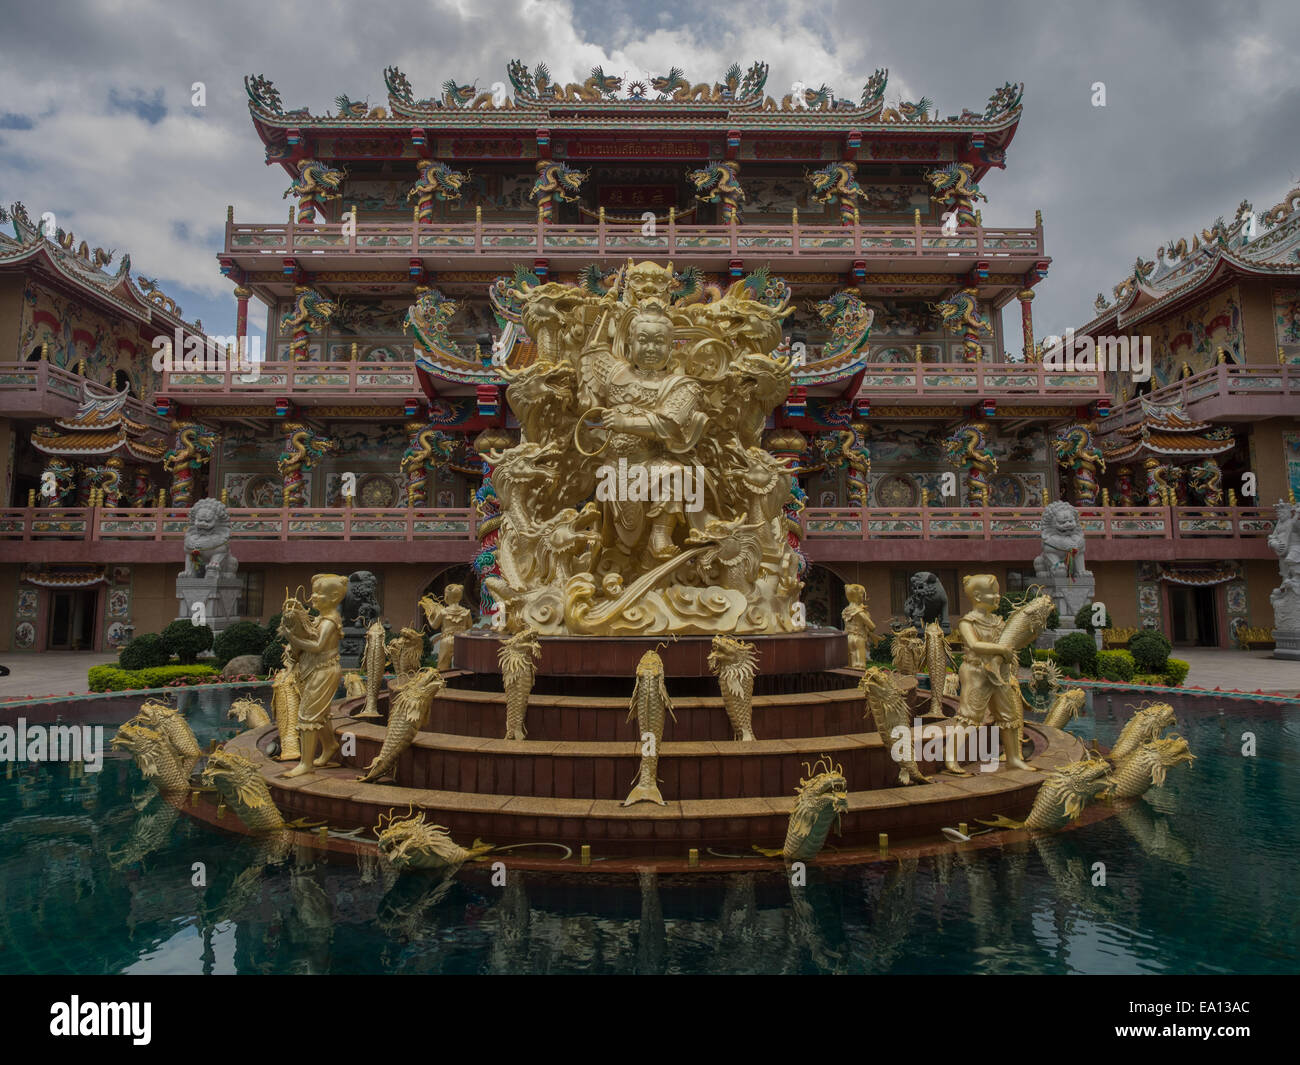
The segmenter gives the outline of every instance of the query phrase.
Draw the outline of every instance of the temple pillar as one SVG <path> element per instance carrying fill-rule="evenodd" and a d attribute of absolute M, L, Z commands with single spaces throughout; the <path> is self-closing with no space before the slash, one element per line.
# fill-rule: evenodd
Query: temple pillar
<path fill-rule="evenodd" d="M 248 307 L 251 290 L 237 285 L 233 291 L 237 301 L 236 329 L 237 343 L 237 355 L 245 358 L 247 351 L 246 344 L 248 311 Z"/>
<path fill-rule="evenodd" d="M 1035 348 L 1031 303 L 1036 293 L 1031 289 L 1025 289 L 1017 293 L 1017 298 L 1020 302 L 1021 309 L 1024 356 L 1026 361 L 1032 361 Z"/>

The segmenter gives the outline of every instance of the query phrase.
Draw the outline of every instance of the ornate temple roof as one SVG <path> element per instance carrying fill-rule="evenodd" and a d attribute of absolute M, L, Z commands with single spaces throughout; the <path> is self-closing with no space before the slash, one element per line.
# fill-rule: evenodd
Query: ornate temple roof
<path fill-rule="evenodd" d="M 0 268 L 31 266 L 40 267 L 111 311 L 169 333 L 180 327 L 182 334 L 203 336 L 201 322 L 189 323 L 183 319 L 181 308 L 161 291 L 154 280 L 132 276 L 130 255 L 122 255 L 115 272 L 108 272 L 116 253 L 99 248 L 90 249 L 84 240 L 77 244 L 74 234 L 58 229 L 52 239 L 30 218 L 24 205 L 17 201 L 8 211 L 0 209 L 0 222 L 11 222 L 13 236 L 0 231 Z"/>
<path fill-rule="evenodd" d="M 1128 461 L 1148 455 L 1164 458 L 1186 458 L 1210 456 L 1230 451 L 1236 443 L 1231 429 L 1193 420 L 1188 416 L 1181 403 L 1158 404 L 1141 397 L 1143 416 L 1141 421 L 1117 430 L 1114 439 L 1102 443 L 1103 456 L 1108 464 Z"/>
<path fill-rule="evenodd" d="M 140 462 L 155 463 L 160 461 L 167 447 L 151 428 L 130 418 L 124 406 L 129 391 L 114 392 L 83 381 L 83 400 L 76 416 L 69 418 L 55 418 L 53 426 L 39 426 L 31 432 L 31 443 L 35 448 L 47 454 L 64 457 L 87 458 L 108 458 L 115 454 L 122 454 Z"/>
<path fill-rule="evenodd" d="M 1099 293 L 1095 306 L 1098 315 L 1077 333 L 1107 332 L 1107 323 L 1115 324 L 1115 333 L 1155 316 L 1186 299 L 1202 295 L 1230 276 L 1279 276 L 1300 277 L 1300 185 L 1288 192 L 1281 202 L 1259 215 L 1248 201 L 1242 201 L 1231 224 L 1217 218 L 1211 227 L 1193 235 L 1190 246 L 1184 238 L 1157 249 L 1153 262 L 1138 258 L 1129 275 L 1112 289 L 1112 303 Z"/>
<path fill-rule="evenodd" d="M 245 85 L 255 126 L 267 147 L 268 162 L 302 157 L 302 140 L 307 131 L 373 135 L 392 131 L 416 146 L 411 158 L 425 155 L 426 132 L 438 129 L 488 135 L 512 132 L 529 139 L 556 131 L 691 131 L 830 134 L 867 135 L 916 141 L 919 134 L 963 141 L 979 176 L 990 167 L 1003 167 L 1005 149 L 1022 114 L 1023 84 L 1007 83 L 994 91 L 982 111 L 968 110 L 941 118 L 928 98 L 886 106 L 887 69 L 874 72 L 854 99 L 837 97 L 827 84 L 810 81 L 800 95 L 793 84 L 785 95 L 767 95 L 767 64 L 755 61 L 745 72 L 735 63 L 716 81 L 693 82 L 674 66 L 665 75 L 631 79 L 607 74 L 597 66 L 583 83 L 554 84 L 544 62 L 532 68 L 515 59 L 508 66 L 505 80 L 493 81 L 487 89 L 446 79 L 438 96 L 418 100 L 405 74 L 393 66 L 384 72 L 389 107 L 373 107 L 342 94 L 335 98 L 336 114 L 313 115 L 307 107 L 286 111 L 272 82 L 261 75 L 246 76 Z M 923 144 L 917 143 L 917 161 L 928 161 Z"/>

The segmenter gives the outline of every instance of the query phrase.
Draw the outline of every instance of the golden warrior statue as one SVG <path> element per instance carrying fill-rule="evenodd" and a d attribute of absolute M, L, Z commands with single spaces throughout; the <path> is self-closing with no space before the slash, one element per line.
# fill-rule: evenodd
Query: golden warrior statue
<path fill-rule="evenodd" d="M 338 609 L 347 591 L 347 577 L 331 574 L 318 574 L 313 577 L 311 603 L 320 616 L 312 617 L 296 599 L 286 600 L 280 631 L 297 657 L 297 670 L 301 692 L 297 724 L 301 754 L 301 762 L 284 776 L 295 777 L 311 773 L 316 768 L 326 768 L 339 765 L 332 759 L 339 753 L 339 745 L 330 726 L 329 709 L 342 675 L 339 656 L 342 622 Z"/>
<path fill-rule="evenodd" d="M 797 562 L 781 523 L 791 484 L 791 470 L 759 445 L 766 416 L 789 392 L 790 363 L 772 356 L 788 312 L 782 283 L 757 286 L 746 278 L 709 303 L 677 304 L 673 268 L 646 262 L 625 267 L 606 293 L 553 282 L 514 290 L 538 358 L 512 377 L 507 397 L 521 424 L 521 443 L 506 451 L 487 454 L 502 507 L 497 559 L 502 575 L 485 579 L 485 587 L 513 618 L 543 635 L 687 633 L 732 635 L 794 631 L 798 595 Z"/>

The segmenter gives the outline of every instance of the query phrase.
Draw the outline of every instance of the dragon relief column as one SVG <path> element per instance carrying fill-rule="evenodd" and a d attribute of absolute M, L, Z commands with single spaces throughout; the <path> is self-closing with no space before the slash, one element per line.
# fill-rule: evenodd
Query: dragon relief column
<path fill-rule="evenodd" d="M 431 424 L 420 422 L 411 422 L 407 425 L 408 445 L 401 459 L 400 468 L 406 483 L 407 506 L 413 508 L 428 505 L 428 477 L 436 469 L 447 464 L 456 447 L 456 439 L 444 433 Z"/>
<path fill-rule="evenodd" d="M 282 478 L 282 507 L 303 507 L 308 505 L 305 474 L 311 470 L 320 458 L 337 450 L 337 441 L 320 434 L 305 424 L 290 421 L 283 426 L 285 437 L 284 449 L 277 460 L 277 466 Z"/>
<path fill-rule="evenodd" d="M 1035 292 L 1031 289 L 1024 289 L 1017 293 L 1016 297 L 1020 304 L 1021 310 L 1023 350 L 1025 361 L 1030 362 L 1034 361 L 1035 345 L 1031 303 L 1035 296 Z"/>
<path fill-rule="evenodd" d="M 163 455 L 163 469 L 172 476 L 171 499 L 172 505 L 179 508 L 190 507 L 197 490 L 197 472 L 210 462 L 219 439 L 218 433 L 192 422 L 181 422 L 176 425 L 173 446 Z"/>

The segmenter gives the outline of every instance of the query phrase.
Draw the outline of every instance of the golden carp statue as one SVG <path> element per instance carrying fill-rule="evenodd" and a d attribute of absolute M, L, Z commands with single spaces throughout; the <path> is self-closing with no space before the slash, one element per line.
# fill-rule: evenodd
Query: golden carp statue
<path fill-rule="evenodd" d="M 541 635 L 766 634 L 800 631 L 798 560 L 781 522 L 793 479 L 791 469 L 759 445 L 766 417 L 789 394 L 791 361 L 774 357 L 789 296 L 783 281 L 756 273 L 709 302 L 680 302 L 672 267 L 644 262 L 622 268 L 606 292 L 555 282 L 511 289 L 538 356 L 528 367 L 502 370 L 511 381 L 506 397 L 522 428 L 518 445 L 486 454 L 501 507 L 496 559 L 501 575 L 486 578 L 483 586 L 517 624 L 530 626 Z"/>

